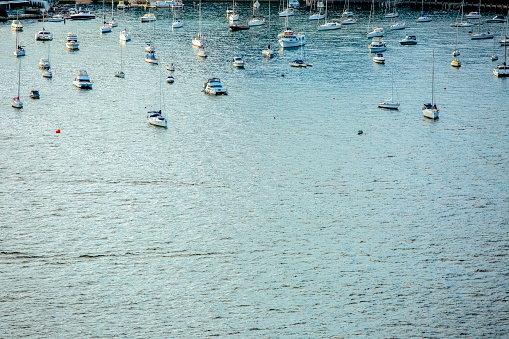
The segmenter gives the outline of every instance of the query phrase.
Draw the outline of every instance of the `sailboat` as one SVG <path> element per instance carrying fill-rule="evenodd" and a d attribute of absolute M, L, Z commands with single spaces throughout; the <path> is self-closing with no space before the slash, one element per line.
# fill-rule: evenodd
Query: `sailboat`
<path fill-rule="evenodd" d="M 42 76 L 46 78 L 52 78 L 52 73 L 50 69 L 50 44 L 48 44 L 48 58 L 46 59 L 47 61 L 47 67 L 43 68 Z M 42 58 L 41 60 L 43 60 Z"/>
<path fill-rule="evenodd" d="M 228 16 L 228 19 L 230 23 L 234 22 L 239 20 L 239 15 L 235 13 L 235 8 L 236 8 L 235 4 L 235 0 L 233 0 L 233 4 L 232 11 Z"/>
<path fill-rule="evenodd" d="M 197 35 L 192 37 L 192 43 L 194 46 L 201 47 L 205 44 L 204 43 L 202 31 L 202 18 L 201 9 L 202 5 L 201 0 L 200 0 L 199 5 L 199 31 Z"/>
<path fill-rule="evenodd" d="M 21 31 L 23 30 L 23 26 L 20 20 L 19 21 L 19 16 L 18 11 L 16 11 L 17 17 L 16 19 L 12 21 L 11 25 L 11 29 L 15 31 Z"/>
<path fill-rule="evenodd" d="M 255 15 L 256 12 L 254 11 L 259 10 L 260 5 L 258 1 L 256 0 L 257 1 L 253 3 L 253 10 L 252 19 L 248 22 L 248 26 L 259 26 L 264 24 L 265 23 L 265 19 L 260 18 Z"/>
<path fill-rule="evenodd" d="M 415 20 L 418 22 L 431 22 L 432 20 L 431 18 L 427 16 L 424 12 L 424 0 L 422 0 L 421 15 L 420 17 Z"/>
<path fill-rule="evenodd" d="M 107 22 L 106 21 L 106 15 L 104 6 L 105 2 L 104 0 L 103 1 L 103 26 L 101 26 L 100 31 L 102 33 L 109 33 L 111 32 L 111 28 Z"/>
<path fill-rule="evenodd" d="M 478 32 L 475 34 L 470 34 L 471 40 L 488 39 L 493 39 L 494 37 L 494 35 L 493 34 L 489 32 L 483 33 L 480 32 L 480 20 L 478 23 Z"/>
<path fill-rule="evenodd" d="M 507 51 L 504 45 L 504 62 L 500 65 L 499 65 L 493 70 L 493 74 L 498 77 L 509 77 L 509 67 L 507 64 Z M 505 34 L 504 34 L 507 38 L 508 23 L 506 22 Z M 508 17 L 509 15 L 509 10 L 508 12 Z"/>
<path fill-rule="evenodd" d="M 176 28 L 180 28 L 183 27 L 183 24 L 177 16 L 177 11 L 176 8 L 173 12 L 174 16 L 174 19 L 171 25 L 172 25 L 172 29 Z"/>
<path fill-rule="evenodd" d="M 163 96 L 162 88 L 162 84 L 161 80 L 162 76 L 161 70 L 160 68 L 160 73 L 158 81 L 159 81 L 159 89 L 160 107 L 159 111 L 148 111 L 147 116 L 148 122 L 153 125 L 156 126 L 167 128 L 167 120 L 162 114 L 163 105 L 162 104 L 163 100 L 162 96 Z"/>
<path fill-rule="evenodd" d="M 396 10 L 396 6 L 397 0 L 395 0 L 393 8 L 393 11 L 390 11 L 390 9 L 391 1 L 388 2 L 388 12 L 386 7 L 386 14 L 383 16 L 386 18 L 395 18 L 399 16 L 399 14 Z"/>
<path fill-rule="evenodd" d="M 459 67 L 461 66 L 461 62 L 457 57 L 458 55 L 459 57 L 460 53 L 458 50 L 458 46 L 457 48 L 458 42 L 459 30 L 459 26 L 457 26 L 456 44 L 455 50 L 453 52 L 453 56 L 455 56 L 456 58 L 452 61 L 451 62 L 451 66 L 455 67 Z"/>
<path fill-rule="evenodd" d="M 270 45 L 271 27 L 271 7 L 270 0 L 269 1 L 268 5 L 269 9 L 269 16 L 268 21 L 269 19 L 268 30 L 268 42 L 267 49 L 262 50 L 262 55 L 265 57 L 270 59 L 271 58 L 275 55 L 274 54 L 273 50 L 271 50 Z"/>
<path fill-rule="evenodd" d="M 424 117 L 432 119 L 437 119 L 439 114 L 439 109 L 438 109 L 434 100 L 434 51 L 433 49 L 432 60 L 432 98 L 431 103 L 424 103 L 423 108 L 422 106 L 423 115 Z"/>
<path fill-rule="evenodd" d="M 114 18 L 114 1 L 112 0 L 112 17 L 110 23 L 109 21 L 109 25 L 111 28 L 119 26 L 118 25 L 118 24 L 116 20 Z"/>
<path fill-rule="evenodd" d="M 349 0 L 347 0 L 345 3 L 344 11 L 342 17 L 343 18 L 341 22 L 342 25 L 348 25 L 355 24 L 357 23 L 357 19 L 354 18 L 354 16 L 353 12 L 350 11 L 349 6 Z"/>
<path fill-rule="evenodd" d="M 123 13 L 124 25 L 124 29 L 120 32 L 119 37 L 121 41 L 126 41 L 126 42 L 131 40 L 131 35 L 127 29 L 126 28 L 126 22 L 125 11 L 125 7 L 123 7 Z"/>
<path fill-rule="evenodd" d="M 450 25 L 452 27 L 470 27 L 474 24 L 468 21 L 463 21 L 463 15 L 464 1 L 462 1 L 461 6 L 461 17 L 460 22 L 456 22 Z"/>
<path fill-rule="evenodd" d="M 20 78 L 21 62 L 21 58 L 19 61 L 18 80 L 18 89 L 17 96 L 12 99 L 12 104 L 11 102 L 12 107 L 17 108 L 23 108 L 23 103 L 20 99 Z"/>
<path fill-rule="evenodd" d="M 478 6 L 478 11 L 476 12 L 471 12 L 466 15 L 466 18 L 469 19 L 481 19 L 482 17 L 480 13 L 481 1 L 482 0 L 480 0 Z"/>
<path fill-rule="evenodd" d="M 303 34 L 297 33 L 293 31 L 289 26 L 288 28 L 288 17 L 285 18 L 285 23 L 286 29 L 278 35 L 278 39 L 279 43 L 282 48 L 287 48 L 303 46 L 306 42 L 305 35 Z"/>
<path fill-rule="evenodd" d="M 25 56 L 25 51 L 24 49 L 21 45 L 18 39 L 18 30 L 16 30 L 16 48 L 14 52 L 15 57 Z"/>
<path fill-rule="evenodd" d="M 122 78 L 126 77 L 125 76 L 125 74 L 122 69 L 123 67 L 123 52 L 122 54 L 123 47 L 121 43 L 120 46 L 120 50 L 121 54 L 120 63 L 120 71 L 115 73 L 115 77 Z"/>
<path fill-rule="evenodd" d="M 48 41 L 53 39 L 53 35 L 48 31 L 45 30 L 44 25 L 44 14 L 45 10 L 43 8 L 42 12 L 43 18 L 43 26 L 42 30 L 35 34 L 35 40 Z"/>
<path fill-rule="evenodd" d="M 367 38 L 379 37 L 381 37 L 384 35 L 384 31 L 383 28 L 379 27 L 373 27 L 373 30 L 370 32 L 366 32 Z M 375 11 L 375 4 L 374 0 L 372 2 L 372 6 L 371 6 L 369 19 L 368 24 L 368 31 L 370 30 L 371 22 L 373 18 Z"/>
<path fill-rule="evenodd" d="M 400 105 L 398 102 L 394 102 L 393 100 L 394 96 L 393 89 L 394 88 L 393 83 L 393 72 L 391 72 L 392 83 L 391 94 L 391 98 L 390 100 L 386 100 L 382 102 L 378 103 L 378 107 L 381 108 L 391 109 L 398 110 Z"/>
<path fill-rule="evenodd" d="M 317 26 L 317 30 L 321 31 L 322 30 L 331 30 L 340 29 L 341 27 L 341 25 L 339 23 L 335 22 L 329 22 L 327 21 L 328 15 L 328 0 L 326 0 L 325 5 L 325 11 L 324 20 L 324 24 L 320 25 Z"/>
<path fill-rule="evenodd" d="M 325 15 L 321 13 L 321 8 L 318 8 L 316 4 L 316 11 L 313 15 L 312 13 L 313 3 L 312 1 L 310 8 L 310 13 L 309 20 L 320 20 L 325 18 Z"/>

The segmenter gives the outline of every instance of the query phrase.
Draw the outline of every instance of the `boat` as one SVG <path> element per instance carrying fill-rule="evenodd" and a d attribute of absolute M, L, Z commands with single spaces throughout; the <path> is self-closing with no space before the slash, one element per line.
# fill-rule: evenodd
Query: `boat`
<path fill-rule="evenodd" d="M 465 17 L 468 19 L 481 19 L 482 16 L 481 15 L 479 12 L 473 11 L 474 12 L 469 12 Z"/>
<path fill-rule="evenodd" d="M 52 74 L 51 70 L 47 69 L 45 69 L 44 71 L 43 69 L 42 76 L 45 78 L 52 78 Z"/>
<path fill-rule="evenodd" d="M 398 42 L 402 45 L 416 45 L 417 43 L 416 37 L 412 35 L 408 35 L 403 39 Z"/>
<path fill-rule="evenodd" d="M 344 18 L 352 18 L 354 17 L 354 13 L 350 11 L 349 6 L 349 0 L 346 0 L 344 4 L 344 10 L 342 16 Z"/>
<path fill-rule="evenodd" d="M 89 77 L 87 72 L 84 70 L 79 70 L 73 82 L 73 85 L 81 89 L 92 89 L 93 84 Z"/>
<path fill-rule="evenodd" d="M 167 76 L 166 82 L 169 83 L 174 83 L 174 77 L 172 76 Z"/>
<path fill-rule="evenodd" d="M 53 35 L 48 31 L 47 31 L 43 28 L 44 29 L 40 31 L 35 35 L 35 39 L 39 41 L 50 41 L 53 39 Z"/>
<path fill-rule="evenodd" d="M 455 48 L 455 49 L 452 54 L 455 58 L 456 57 L 460 55 L 460 53 L 458 49 L 458 45 L 459 31 L 459 27 L 457 27 L 456 41 Z"/>
<path fill-rule="evenodd" d="M 173 15 L 174 17 L 173 21 L 171 25 L 172 25 L 172 29 L 175 28 L 179 28 L 183 27 L 183 23 L 181 22 L 177 16 L 177 11 L 173 11 Z"/>
<path fill-rule="evenodd" d="M 200 57 L 204 58 L 208 57 L 208 53 L 205 50 L 204 46 L 200 46 L 198 49 L 198 54 L 196 54 Z"/>
<path fill-rule="evenodd" d="M 170 3 L 166 1 L 156 1 L 156 5 L 155 3 L 156 8 L 168 8 L 170 7 Z"/>
<path fill-rule="evenodd" d="M 398 110 L 400 105 L 399 102 L 395 102 L 393 101 L 394 95 L 393 90 L 394 88 L 393 83 L 394 85 L 393 76 L 393 72 L 391 72 L 391 99 L 378 103 L 378 107 L 381 108 L 393 110 Z"/>
<path fill-rule="evenodd" d="M 158 60 L 155 56 L 155 54 L 154 52 L 150 52 L 145 55 L 145 61 L 148 63 L 154 64 L 158 64 Z"/>
<path fill-rule="evenodd" d="M 383 16 L 386 18 L 395 18 L 399 16 L 399 14 L 396 10 L 397 0 L 395 0 L 393 10 L 392 12 L 390 6 L 391 5 L 391 1 L 389 0 L 388 2 L 388 6 L 386 9 L 386 14 Z"/>
<path fill-rule="evenodd" d="M 119 71 L 115 73 L 115 77 L 122 78 L 126 77 L 125 76 L 125 73 L 123 71 L 123 47 L 121 43 L 120 46 L 120 57 L 121 55 L 120 62 L 120 71 Z"/>
<path fill-rule="evenodd" d="M 11 103 L 12 107 L 21 109 L 22 107 L 23 109 L 23 103 L 20 99 L 20 83 L 21 65 L 21 59 L 19 60 L 18 71 L 18 87 L 17 96 L 12 99 Z"/>
<path fill-rule="evenodd" d="M 496 16 L 490 19 L 486 19 L 485 22 L 488 23 L 505 23 L 507 21 L 505 17 L 502 15 L 496 15 Z"/>
<path fill-rule="evenodd" d="M 432 64 L 432 98 L 431 103 L 424 103 L 422 108 L 423 114 L 424 117 L 432 119 L 437 119 L 439 114 L 439 109 L 438 109 L 434 100 L 434 51 L 433 49 Z"/>
<path fill-rule="evenodd" d="M 390 30 L 401 30 L 406 28 L 405 22 L 398 22 L 390 26 Z"/>
<path fill-rule="evenodd" d="M 327 21 L 328 15 L 328 1 L 326 1 L 325 8 L 324 23 L 320 25 L 321 24 L 318 24 L 317 29 L 318 31 L 331 30 L 339 29 L 341 28 L 341 24 L 336 22 L 329 22 Z"/>
<path fill-rule="evenodd" d="M 76 33 L 69 32 L 67 35 L 66 49 L 69 50 L 78 50 L 79 48 L 79 44 L 78 40 L 77 35 Z"/>
<path fill-rule="evenodd" d="M 231 11 L 232 12 L 228 14 L 228 19 L 231 23 L 239 20 L 239 15 L 235 13 L 235 7 L 236 9 L 235 0 L 233 0 L 233 6 Z"/>
<path fill-rule="evenodd" d="M 282 11 L 278 12 L 279 17 L 284 17 L 293 16 L 294 14 L 294 9 L 292 8 L 287 8 Z"/>
<path fill-rule="evenodd" d="M 148 122 L 152 125 L 167 128 L 167 122 L 166 118 L 162 115 L 162 111 L 160 110 L 158 111 L 148 111 L 147 116 Z"/>
<path fill-rule="evenodd" d="M 431 18 L 427 16 L 424 12 L 424 0 L 422 0 L 421 12 L 421 16 L 416 19 L 417 22 L 431 22 L 432 20 Z"/>
<path fill-rule="evenodd" d="M 229 28 L 233 31 L 247 30 L 250 29 L 250 26 L 246 25 L 230 25 Z"/>
<path fill-rule="evenodd" d="M 238 68 L 244 68 L 245 63 L 242 57 L 238 56 L 233 58 L 233 67 Z"/>
<path fill-rule="evenodd" d="M 269 11 L 268 23 L 267 40 L 267 44 L 268 42 L 267 49 L 262 49 L 262 56 L 267 58 L 270 59 L 274 56 L 274 52 L 271 48 L 270 46 L 271 30 L 271 7 L 270 0 L 269 1 L 268 5 Z"/>
<path fill-rule="evenodd" d="M 248 26 L 252 27 L 253 26 L 259 26 L 265 24 L 265 19 L 258 17 L 257 18 L 256 11 L 259 10 L 260 5 L 258 1 L 259 0 L 255 0 L 257 1 L 253 3 L 253 7 L 252 18 L 248 23 Z"/>
<path fill-rule="evenodd" d="M 95 18 L 95 15 L 89 11 L 82 11 L 76 14 L 73 14 L 69 17 L 73 20 L 90 20 Z"/>
<path fill-rule="evenodd" d="M 369 17 L 368 26 L 368 31 L 366 34 L 367 38 L 380 37 L 384 36 L 384 29 L 381 27 L 376 27 L 373 23 L 373 27 L 371 31 L 371 26 L 372 20 L 374 23 L 375 7 L 375 2 L 376 1 L 372 0 Z"/>
<path fill-rule="evenodd" d="M 497 77 L 509 77 L 509 65 L 507 65 L 507 51 L 505 47 L 504 48 L 504 62 L 501 64 L 496 66 L 493 70 L 493 74 Z M 508 26 L 506 22 L 505 34 L 503 35 L 507 36 Z M 508 15 L 509 17 L 509 13 L 508 11 Z"/>
<path fill-rule="evenodd" d="M 450 25 L 452 27 L 470 27 L 474 24 L 468 21 L 464 21 L 463 18 L 463 13 L 464 1 L 462 1 L 461 6 L 461 18 L 459 22 L 456 22 Z"/>
<path fill-rule="evenodd" d="M 278 39 L 279 43 L 282 48 L 287 48 L 303 46 L 306 42 L 305 35 L 299 33 L 295 33 L 291 28 L 287 27 L 286 30 L 278 35 Z"/>
<path fill-rule="evenodd" d="M 486 39 L 493 39 L 494 37 L 494 35 L 489 32 L 485 33 L 481 33 L 473 34 L 471 36 L 471 40 Z"/>
<path fill-rule="evenodd" d="M 125 29 L 120 32 L 120 36 L 119 36 L 121 41 L 130 41 L 131 39 L 131 35 L 127 29 L 125 28 L 123 28 Z"/>
<path fill-rule="evenodd" d="M 103 26 L 100 27 L 100 30 L 101 34 L 106 33 L 110 33 L 112 31 L 110 26 L 106 21 L 106 14 L 104 8 L 104 0 L 103 1 Z"/>
<path fill-rule="evenodd" d="M 307 67 L 308 65 L 308 64 L 304 62 L 304 61 L 300 59 L 297 59 L 293 61 L 288 64 L 292 67 Z"/>
<path fill-rule="evenodd" d="M 204 45 L 204 38 L 202 32 L 202 25 L 201 4 L 201 0 L 199 2 L 199 30 L 197 35 L 192 37 L 192 43 L 194 46 L 201 47 Z"/>
<path fill-rule="evenodd" d="M 380 64 L 384 64 L 385 63 L 385 59 L 382 53 L 377 53 L 373 58 L 373 62 Z"/>
<path fill-rule="evenodd" d="M 121 0 L 117 5 L 117 9 L 119 9 L 120 11 L 120 9 L 124 10 L 126 7 L 125 3 L 123 3 L 125 2 Z"/>
<path fill-rule="evenodd" d="M 506 36 L 505 38 L 500 40 L 500 45 L 503 46 L 509 46 L 509 37 Z"/>
<path fill-rule="evenodd" d="M 167 65 L 166 69 L 169 71 L 175 71 L 175 68 L 173 63 L 169 64 L 171 65 Z"/>
<path fill-rule="evenodd" d="M 368 48 L 371 53 L 377 53 L 385 51 L 387 49 L 386 44 L 381 37 L 374 37 Z"/>
<path fill-rule="evenodd" d="M 151 53 L 155 52 L 155 46 L 152 41 L 149 41 L 145 42 L 145 52 L 147 53 Z"/>
<path fill-rule="evenodd" d="M 299 0 L 290 0 L 289 3 L 289 7 L 292 8 L 296 9 L 300 7 L 300 3 Z"/>
<path fill-rule="evenodd" d="M 31 90 L 30 95 L 29 94 L 30 98 L 35 99 L 40 99 L 40 95 L 38 90 Z"/>
<path fill-rule="evenodd" d="M 110 20 L 109 25 L 111 28 L 119 26 L 118 25 L 118 24 L 114 17 L 114 1 L 112 0 L 112 7 L 111 11 L 112 15 L 111 22 Z"/>
<path fill-rule="evenodd" d="M 65 21 L 65 19 L 63 15 L 59 14 L 58 14 L 56 15 L 55 15 L 48 19 L 48 22 L 61 22 Z"/>
<path fill-rule="evenodd" d="M 317 12 L 315 13 L 311 13 L 313 7 L 313 3 L 315 2 L 311 2 L 310 11 L 309 21 L 310 20 L 320 20 L 325 18 L 325 15 L 321 13 L 321 8 L 316 7 Z"/>
<path fill-rule="evenodd" d="M 461 61 L 456 58 L 455 59 L 451 61 L 451 66 L 454 67 L 461 67 Z"/>
<path fill-rule="evenodd" d="M 20 20 L 16 19 L 12 21 L 11 25 L 11 29 L 15 31 L 21 31 L 23 30 L 23 26 Z"/>
<path fill-rule="evenodd" d="M 203 83 L 202 92 L 212 95 L 227 95 L 227 89 L 223 88 L 219 78 L 209 78 L 204 84 Z"/>
<path fill-rule="evenodd" d="M 39 62 L 39 68 L 42 69 L 49 69 L 51 66 L 49 58 L 41 58 Z"/>
<path fill-rule="evenodd" d="M 25 51 L 18 38 L 18 30 L 16 30 L 16 42 L 15 46 L 16 46 L 14 53 L 14 56 L 17 57 L 25 56 Z"/>
<path fill-rule="evenodd" d="M 156 21 L 156 18 L 154 14 L 152 13 L 146 13 L 144 16 L 140 17 L 141 22 L 147 22 Z"/>
<path fill-rule="evenodd" d="M 170 8 L 173 9 L 183 9 L 184 7 L 184 3 L 181 1 L 174 1 L 170 2 Z"/>
<path fill-rule="evenodd" d="M 357 19 L 349 17 L 341 21 L 341 24 L 344 25 L 348 25 L 355 24 L 357 23 Z"/>

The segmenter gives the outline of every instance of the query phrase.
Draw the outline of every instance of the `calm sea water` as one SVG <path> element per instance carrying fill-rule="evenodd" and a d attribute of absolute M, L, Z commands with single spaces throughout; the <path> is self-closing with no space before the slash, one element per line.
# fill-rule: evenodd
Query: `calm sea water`
<path fill-rule="evenodd" d="M 457 13 L 433 12 L 433 23 L 415 24 L 416 11 L 399 10 L 409 29 L 386 33 L 386 65 L 373 64 L 365 35 L 369 12 L 356 10 L 360 23 L 337 31 L 318 32 L 303 10 L 290 19 L 290 26 L 308 36 L 305 48 L 281 51 L 270 61 L 260 55 L 268 40 L 274 46 L 285 21 L 275 15 L 279 5 L 273 3 L 271 24 L 241 32 L 229 32 L 225 14 L 226 4 L 204 3 L 203 24 L 209 59 L 199 59 L 190 39 L 198 30 L 198 12 L 189 5 L 181 15 L 185 28 L 170 31 L 171 11 L 157 11 L 157 23 L 138 23 L 142 10 L 131 10 L 117 19 L 131 30 L 134 39 L 126 45 L 119 44 L 119 28 L 100 36 L 101 20 L 44 24 L 55 36 L 51 43 L 33 41 L 43 23 L 26 20 L 20 38 L 28 54 L 21 59 L 21 111 L 10 108 L 10 98 L 16 95 L 18 61 L 13 56 L 15 37 L 8 24 L 0 24 L 0 113 L 0 337 L 223 337 L 252 338 L 451 337 L 482 338 L 505 337 L 509 332 L 508 285 L 509 216 L 509 80 L 493 77 L 491 55 L 496 52 L 502 60 L 504 51 L 492 41 L 470 41 L 467 28 L 459 31 L 462 68 L 450 67 L 457 29 L 449 27 Z M 161 65 L 176 63 L 175 84 L 165 84 L 166 68 L 144 63 L 144 42 L 153 38 Z M 431 99 L 432 49 L 435 53 L 435 92 L 441 119 L 432 122 L 422 117 L 421 104 Z M 212 76 L 220 77 L 230 95 L 212 98 L 200 92 L 203 81 Z M 169 120 L 168 130 L 147 125 L 146 110 L 161 107 Z M 95 85 L 92 91 L 78 90 L 71 84 L 78 68 L 87 70 Z M 401 106 L 399 111 L 378 110 L 376 103 L 391 96 L 391 86 Z M 42 79 L 37 60 L 50 54 L 54 78 Z M 81 50 L 67 53 L 64 42 L 68 31 L 77 32 Z M 306 69 L 291 69 L 287 63 L 299 57 L 314 65 Z M 230 59 L 240 53 L 246 61 L 245 70 L 233 70 Z M 396 42 L 407 34 L 417 35 L 417 46 L 401 46 Z M 502 35 L 503 25 L 485 25 L 480 29 Z M 250 17 L 250 5 L 240 4 L 242 21 Z M 113 77 L 120 68 L 121 47 L 125 80 Z M 31 88 L 40 90 L 41 100 L 28 99 Z M 268 17 L 268 4 L 262 4 L 262 14 Z M 387 30 L 391 21 L 378 19 Z"/>

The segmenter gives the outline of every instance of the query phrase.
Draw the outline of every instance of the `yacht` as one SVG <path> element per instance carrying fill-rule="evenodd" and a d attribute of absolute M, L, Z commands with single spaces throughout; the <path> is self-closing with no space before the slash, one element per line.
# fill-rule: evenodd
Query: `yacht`
<path fill-rule="evenodd" d="M 297 59 L 293 61 L 288 64 L 292 67 L 306 67 L 309 65 L 302 60 L 298 59 Z"/>
<path fill-rule="evenodd" d="M 385 51 L 387 49 L 386 44 L 380 37 L 375 37 L 371 39 L 373 40 L 369 46 L 369 49 L 371 53 L 376 53 Z"/>
<path fill-rule="evenodd" d="M 321 31 L 322 30 L 330 30 L 341 29 L 341 24 L 340 24 L 336 22 L 327 22 L 325 23 L 317 26 L 317 30 Z"/>
<path fill-rule="evenodd" d="M 227 89 L 223 88 L 219 78 L 210 78 L 203 84 L 202 91 L 203 92 L 207 94 L 216 95 L 227 95 Z"/>
<path fill-rule="evenodd" d="M 120 40 L 125 41 L 130 41 L 131 39 L 131 35 L 128 30 L 124 28 L 125 29 L 120 32 Z"/>
<path fill-rule="evenodd" d="M 239 15 L 234 13 L 233 13 L 229 15 L 228 18 L 229 22 L 231 22 L 238 21 L 239 19 Z"/>
<path fill-rule="evenodd" d="M 375 28 L 374 28 L 372 32 L 367 33 L 367 38 L 379 37 L 383 37 L 384 33 L 384 29 L 379 27 Z"/>
<path fill-rule="evenodd" d="M 103 33 L 110 33 L 112 30 L 110 25 L 105 22 L 104 21 L 103 26 L 100 27 L 100 32 Z"/>
<path fill-rule="evenodd" d="M 373 62 L 380 64 L 384 64 L 385 63 L 385 59 L 382 53 L 377 53 L 373 58 Z"/>
<path fill-rule="evenodd" d="M 483 33 L 471 34 L 471 40 L 486 39 L 493 39 L 494 37 L 494 35 L 489 32 L 485 33 Z"/>
<path fill-rule="evenodd" d="M 23 30 L 23 26 L 21 22 L 22 21 L 15 19 L 17 20 L 13 20 L 11 24 L 11 29 L 15 31 L 21 31 Z"/>
<path fill-rule="evenodd" d="M 145 52 L 150 53 L 154 53 L 155 51 L 155 46 L 152 41 L 148 41 L 144 43 L 146 44 L 145 47 Z"/>
<path fill-rule="evenodd" d="M 325 15 L 320 13 L 317 13 L 313 14 L 309 16 L 309 20 L 320 20 L 325 18 Z"/>
<path fill-rule="evenodd" d="M 396 110 L 398 110 L 400 105 L 400 104 L 396 102 L 396 103 L 392 101 L 392 99 L 391 99 L 389 100 L 388 100 L 378 103 L 378 107 L 381 108 Z"/>
<path fill-rule="evenodd" d="M 386 18 L 395 18 L 399 16 L 399 13 L 395 12 L 390 12 L 392 13 L 388 13 L 383 16 Z"/>
<path fill-rule="evenodd" d="M 417 43 L 416 37 L 412 35 L 408 35 L 403 39 L 398 42 L 402 45 L 416 45 Z"/>
<path fill-rule="evenodd" d="M 95 18 L 95 15 L 89 11 L 82 11 L 76 14 L 73 14 L 69 17 L 73 20 L 90 20 Z"/>
<path fill-rule="evenodd" d="M 112 19 L 109 23 L 109 27 L 113 28 L 118 26 L 118 22 L 113 18 Z"/>
<path fill-rule="evenodd" d="M 261 19 L 259 18 L 253 17 L 253 19 L 248 22 L 248 26 L 259 26 L 265 24 L 265 19 Z"/>
<path fill-rule="evenodd" d="M 192 40 L 192 43 L 194 46 L 201 47 L 204 45 L 203 35 L 201 34 L 197 34 L 199 35 L 194 36 Z"/>
<path fill-rule="evenodd" d="M 167 121 L 165 117 L 163 117 L 161 113 L 162 113 L 160 109 L 159 111 L 149 111 L 147 117 L 149 123 L 153 125 L 167 128 Z"/>
<path fill-rule="evenodd" d="M 154 14 L 152 13 L 146 13 L 144 16 L 140 17 L 141 22 L 147 22 L 156 21 L 156 18 Z"/>
<path fill-rule="evenodd" d="M 406 28 L 405 23 L 406 22 L 398 22 L 390 26 L 390 30 L 401 30 Z"/>
<path fill-rule="evenodd" d="M 49 69 L 51 67 L 50 63 L 49 58 L 41 58 L 39 62 L 39 68 L 42 69 Z"/>
<path fill-rule="evenodd" d="M 432 98 L 431 103 L 424 103 L 422 108 L 423 114 L 424 117 L 432 119 L 437 119 L 439 114 L 439 110 L 436 105 L 434 97 L 434 51 L 433 49 L 432 66 Z"/>
<path fill-rule="evenodd" d="M 174 77 L 172 76 L 168 76 L 166 80 L 167 83 L 174 83 Z"/>
<path fill-rule="evenodd" d="M 297 33 L 295 33 L 292 29 L 288 27 L 286 30 L 278 35 L 278 39 L 281 47 L 286 48 L 302 46 L 306 43 L 305 35 Z"/>
<path fill-rule="evenodd" d="M 509 67 L 505 62 L 500 65 L 499 65 L 493 70 L 493 74 L 498 77 L 509 77 Z"/>
<path fill-rule="evenodd" d="M 25 51 L 23 47 L 19 45 L 17 45 L 17 46 L 14 53 L 15 57 L 25 56 Z"/>
<path fill-rule="evenodd" d="M 90 79 L 86 71 L 84 70 L 79 70 L 73 82 L 73 85 L 79 88 L 88 89 L 92 89 L 93 84 Z"/>
<path fill-rule="evenodd" d="M 249 25 L 232 25 L 228 27 L 233 31 L 247 30 L 251 28 L 250 27 Z"/>
<path fill-rule="evenodd" d="M 12 107 L 22 109 L 23 107 L 23 103 L 20 99 L 20 93 L 21 75 L 21 60 L 19 60 L 18 67 L 19 67 L 18 72 L 18 83 L 17 96 L 12 99 L 11 103 Z"/>
<path fill-rule="evenodd" d="M 158 60 L 155 56 L 154 52 L 150 52 L 145 55 L 145 60 L 147 63 L 158 64 Z"/>
<path fill-rule="evenodd" d="M 485 22 L 488 23 L 504 23 L 506 22 L 506 18 L 502 15 L 497 15 L 491 19 L 486 19 Z"/>
<path fill-rule="evenodd" d="M 473 12 L 469 12 L 466 16 L 467 19 L 481 19 L 481 14 L 479 12 L 475 12 L 475 11 Z"/>
<path fill-rule="evenodd" d="M 431 18 L 425 15 L 422 16 L 416 19 L 417 22 L 431 22 L 432 20 Z"/>
<path fill-rule="evenodd" d="M 355 24 L 357 23 L 357 19 L 349 17 L 349 18 L 346 19 L 341 21 L 341 24 L 344 25 L 348 25 Z"/>
<path fill-rule="evenodd" d="M 472 27 L 474 24 L 468 21 L 463 21 L 459 22 L 456 22 L 451 24 L 450 26 L 453 27 Z"/>
<path fill-rule="evenodd" d="M 243 58 L 242 60 L 242 57 L 234 57 L 233 60 L 233 67 L 240 68 L 244 68 L 244 64 L 245 65 Z"/>
<path fill-rule="evenodd" d="M 172 1 L 174 2 L 170 2 L 170 8 L 175 9 L 183 9 L 184 7 L 184 3 L 180 1 Z"/>
<path fill-rule="evenodd" d="M 44 29 L 35 34 L 35 40 L 42 41 L 49 41 L 53 39 L 53 35 L 48 31 L 47 31 L 43 28 Z"/>
<path fill-rule="evenodd" d="M 263 56 L 270 59 L 271 58 L 274 56 L 274 52 L 270 47 L 270 45 L 268 45 L 267 49 L 262 50 L 262 56 Z"/>
<path fill-rule="evenodd" d="M 30 98 L 35 99 L 40 99 L 40 95 L 38 90 L 32 90 L 30 93 Z"/>

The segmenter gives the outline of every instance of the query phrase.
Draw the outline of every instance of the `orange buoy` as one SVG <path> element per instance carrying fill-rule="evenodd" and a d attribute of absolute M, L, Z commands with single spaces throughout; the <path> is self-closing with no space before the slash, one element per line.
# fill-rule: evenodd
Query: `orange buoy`
<path fill-rule="evenodd" d="M 60 133 L 60 129 L 57 129 L 56 132 L 57 134 Z"/>

